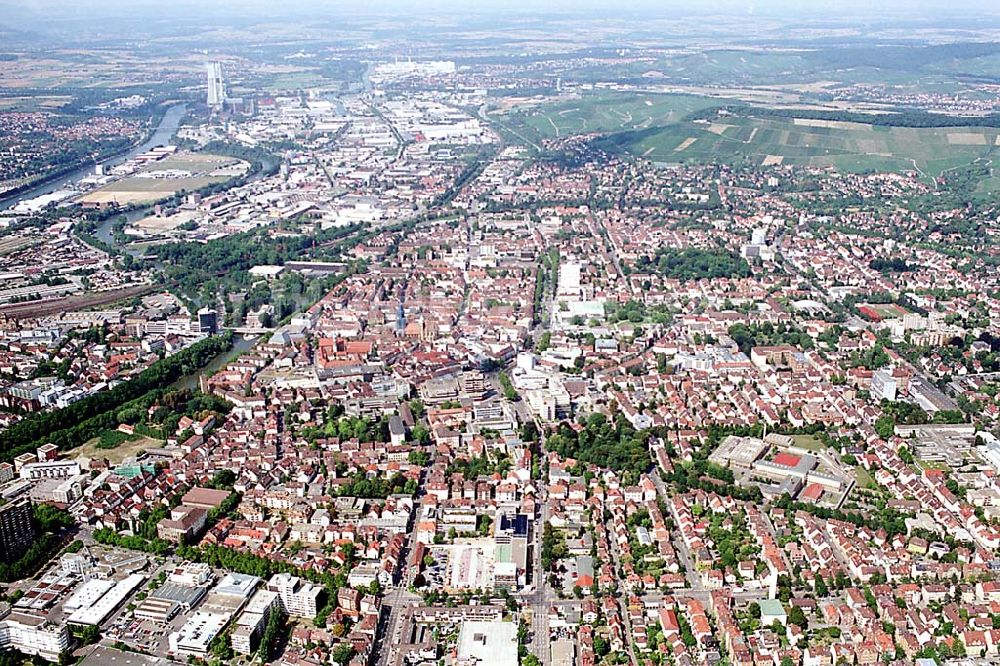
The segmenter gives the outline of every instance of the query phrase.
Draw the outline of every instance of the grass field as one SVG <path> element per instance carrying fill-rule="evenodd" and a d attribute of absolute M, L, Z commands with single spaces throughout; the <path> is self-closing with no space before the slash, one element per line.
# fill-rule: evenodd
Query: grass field
<path fill-rule="evenodd" d="M 947 472 L 951 469 L 946 463 L 926 461 L 922 459 L 916 459 L 916 465 L 921 470 L 934 470 Z"/>
<path fill-rule="evenodd" d="M 154 177 L 131 176 L 114 181 L 80 197 L 79 201 L 85 203 L 116 203 L 123 205 L 138 203 L 154 203 L 182 190 L 190 192 L 215 183 L 220 183 L 246 172 L 249 166 L 246 162 L 223 156 L 198 153 L 180 153 L 156 162 L 144 169 L 145 173 L 176 170 L 191 173 L 184 177 Z"/>
<path fill-rule="evenodd" d="M 159 440 L 142 436 L 138 436 L 133 439 L 127 440 L 113 448 L 100 448 L 96 445 L 100 442 L 101 437 L 95 437 L 73 451 L 73 455 L 80 455 L 90 458 L 106 458 L 113 464 L 118 464 L 127 458 L 134 456 L 150 448 L 162 447 L 164 443 Z"/>
<path fill-rule="evenodd" d="M 510 123 L 515 128 L 529 132 L 540 138 L 548 138 L 595 132 L 613 132 L 627 130 L 639 130 L 678 122 L 692 112 L 721 105 L 719 101 L 710 98 L 688 95 L 596 93 L 565 101 L 517 110 L 509 116 Z"/>
<path fill-rule="evenodd" d="M 796 446 L 811 451 L 819 451 L 824 448 L 823 444 L 813 435 L 793 435 L 792 437 Z"/>
<path fill-rule="evenodd" d="M 822 167 L 831 166 L 846 172 L 881 171 L 916 171 L 927 178 L 939 176 L 942 172 L 994 156 L 1000 148 L 997 143 L 1000 130 L 993 128 L 908 128 L 786 118 L 767 118 L 724 116 L 713 122 L 689 121 L 677 123 L 626 138 L 623 147 L 633 154 L 656 161 L 677 162 L 748 162 L 760 164 L 790 164 Z"/>
<path fill-rule="evenodd" d="M 856 486 L 863 488 L 871 488 L 873 489 L 878 488 L 878 485 L 868 471 L 862 466 L 858 465 L 855 469 L 856 475 Z"/>

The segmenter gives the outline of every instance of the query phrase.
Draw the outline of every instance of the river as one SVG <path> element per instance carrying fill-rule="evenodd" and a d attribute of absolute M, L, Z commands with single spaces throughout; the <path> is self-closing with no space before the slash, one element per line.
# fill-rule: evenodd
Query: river
<path fill-rule="evenodd" d="M 196 372 L 185 376 L 179 379 L 171 385 L 171 389 L 189 388 L 193 390 L 199 387 L 200 376 L 211 376 L 224 367 L 232 360 L 247 352 L 261 339 L 257 336 L 245 336 L 234 333 L 233 340 L 233 345 L 231 349 L 220 354 L 203 368 Z"/>
<path fill-rule="evenodd" d="M 135 156 L 143 153 L 157 146 L 169 144 L 177 130 L 187 110 L 187 104 L 180 103 L 168 108 L 156 129 L 146 141 L 125 152 L 101 162 L 106 168 L 119 164 Z M 69 184 L 94 173 L 94 165 L 86 165 L 66 175 L 44 181 L 28 190 L 15 195 L 0 199 L 0 210 L 8 209 L 21 202 L 51 193 L 62 189 Z"/>
<path fill-rule="evenodd" d="M 120 249 L 138 258 L 147 253 L 147 248 L 143 247 L 138 248 L 129 244 L 120 245 L 114 237 L 113 231 L 114 223 L 119 219 L 121 215 L 113 215 L 101 221 L 93 234 L 100 240 L 112 246 Z M 132 209 L 122 213 L 130 224 L 149 216 L 155 206 L 151 204 L 138 208 Z M 261 161 L 261 171 L 251 175 L 248 182 L 252 182 L 262 178 L 264 174 L 275 166 L 274 160 L 264 157 Z"/>

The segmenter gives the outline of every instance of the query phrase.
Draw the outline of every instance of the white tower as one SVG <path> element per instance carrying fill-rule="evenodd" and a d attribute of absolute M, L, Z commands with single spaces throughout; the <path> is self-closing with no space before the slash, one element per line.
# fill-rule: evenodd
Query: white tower
<path fill-rule="evenodd" d="M 220 63 L 215 62 L 207 64 L 207 102 L 210 107 L 217 108 L 221 108 L 226 97 L 221 67 Z"/>

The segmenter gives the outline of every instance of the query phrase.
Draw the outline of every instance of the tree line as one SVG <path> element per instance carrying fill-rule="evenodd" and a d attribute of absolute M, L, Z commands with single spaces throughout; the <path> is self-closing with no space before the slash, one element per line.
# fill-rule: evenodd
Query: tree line
<path fill-rule="evenodd" d="M 15 424 L 0 434 L 0 456 L 7 461 L 22 453 L 33 450 L 39 445 L 50 441 L 63 449 L 78 446 L 108 427 L 114 427 L 116 409 L 157 389 L 161 389 L 205 366 L 219 354 L 231 349 L 233 337 L 228 333 L 200 341 L 178 353 L 155 362 L 148 369 L 108 390 L 90 395 L 62 409 L 37 413 Z"/>

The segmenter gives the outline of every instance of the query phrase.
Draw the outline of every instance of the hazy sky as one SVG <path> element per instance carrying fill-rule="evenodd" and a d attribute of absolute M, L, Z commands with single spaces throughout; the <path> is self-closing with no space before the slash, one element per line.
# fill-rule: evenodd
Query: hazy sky
<path fill-rule="evenodd" d="M 535 0 L 288 0 L 279 3 L 268 0 L 177 0 L 170 2 L 159 0 L 0 0 L 0 18 L 6 10 L 26 10 L 33 12 L 65 14 L 76 13 L 92 15 L 96 12 L 109 11 L 116 13 L 185 8 L 209 13 L 250 11 L 277 14 L 290 9 L 314 11 L 318 14 L 349 12 L 449 11 L 458 13 L 499 11 L 526 13 L 601 11 L 641 11 L 653 13 L 782 13 L 850 16 L 858 13 L 925 14 L 941 14 L 1000 13 L 1000 2 L 993 0 L 709 0 L 696 1 L 686 0 Z"/>
<path fill-rule="evenodd" d="M 417 30 L 444 17 L 457 28 L 465 22 L 479 31 L 497 14 L 511 21 L 568 17 L 629 21 L 641 28 L 641 18 L 664 20 L 711 15 L 764 19 L 783 18 L 802 24 L 817 23 L 870 29 L 877 25 L 883 28 L 896 24 L 904 32 L 912 26 L 955 29 L 1000 30 L 1000 0 L 0 0 L 0 29 L 25 30 L 29 35 L 87 39 L 88 35 L 130 31 L 136 35 L 147 33 L 146 27 L 161 33 L 171 25 L 180 35 L 201 21 L 214 26 L 274 22 L 345 21 L 344 27 L 364 24 L 366 18 L 404 20 Z M 705 21 L 706 33 L 712 33 L 713 22 Z M 748 36 L 757 24 L 747 21 Z M 497 29 L 512 27 L 498 22 Z"/>

